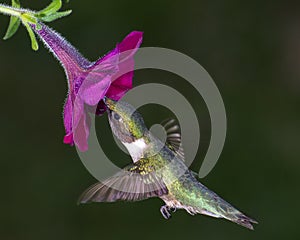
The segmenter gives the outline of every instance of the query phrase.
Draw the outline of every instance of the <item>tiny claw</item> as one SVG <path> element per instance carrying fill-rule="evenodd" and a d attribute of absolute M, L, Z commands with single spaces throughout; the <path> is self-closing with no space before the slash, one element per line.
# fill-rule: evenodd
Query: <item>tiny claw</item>
<path fill-rule="evenodd" d="M 165 219 L 169 219 L 171 216 L 171 214 L 169 212 L 170 209 L 169 208 L 167 205 L 165 205 L 161 207 L 160 210 L 161 213 Z"/>
<path fill-rule="evenodd" d="M 177 208 L 175 207 L 171 207 L 170 209 L 173 213 L 176 212 Z"/>

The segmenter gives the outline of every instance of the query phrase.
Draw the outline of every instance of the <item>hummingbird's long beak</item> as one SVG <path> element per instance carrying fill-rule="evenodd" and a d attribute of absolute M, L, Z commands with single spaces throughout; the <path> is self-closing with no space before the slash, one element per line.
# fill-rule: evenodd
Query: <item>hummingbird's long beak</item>
<path fill-rule="evenodd" d="M 117 102 L 109 98 L 106 97 L 105 96 L 103 100 L 108 109 L 113 110 L 114 107 L 116 103 Z"/>

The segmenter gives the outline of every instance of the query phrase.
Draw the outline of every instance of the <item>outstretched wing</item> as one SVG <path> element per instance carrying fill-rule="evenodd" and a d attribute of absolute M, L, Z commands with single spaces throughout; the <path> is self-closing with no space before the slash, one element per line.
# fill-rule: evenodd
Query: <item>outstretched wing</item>
<path fill-rule="evenodd" d="M 181 141 L 181 131 L 177 121 L 174 119 L 167 119 L 163 121 L 162 120 L 161 124 L 164 128 L 167 134 L 166 145 L 174 152 L 183 160 L 184 160 L 184 152 Z"/>
<path fill-rule="evenodd" d="M 91 186 L 83 193 L 79 199 L 78 203 L 99 202 L 113 202 L 121 200 L 126 201 L 138 201 L 153 197 L 157 197 L 168 193 L 168 190 L 161 178 L 150 168 L 151 172 L 149 172 L 149 166 L 144 163 L 148 160 L 143 159 L 143 161 L 138 161 L 137 163 L 131 164 L 126 167 L 111 177 L 102 182 L 97 183 Z"/>

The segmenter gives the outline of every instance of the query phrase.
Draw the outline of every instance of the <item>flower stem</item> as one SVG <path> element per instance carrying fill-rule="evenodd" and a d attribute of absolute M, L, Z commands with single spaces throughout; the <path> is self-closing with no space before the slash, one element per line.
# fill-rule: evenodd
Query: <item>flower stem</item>
<path fill-rule="evenodd" d="M 0 12 L 4 14 L 12 16 L 21 17 L 21 16 L 24 11 L 23 9 L 16 8 L 12 7 L 2 4 L 0 4 Z"/>
<path fill-rule="evenodd" d="M 12 0 L 12 6 L 5 5 L 0 3 L 0 13 L 10 16 L 10 22 L 6 33 L 4 37 L 4 40 L 8 39 L 14 35 L 18 29 L 21 22 L 25 26 L 27 30 L 31 40 L 33 50 L 38 50 L 38 43 L 36 39 L 34 31 L 39 35 L 39 30 L 42 30 L 41 22 L 51 22 L 57 19 L 67 16 L 72 12 L 71 10 L 63 11 L 59 11 L 62 5 L 61 0 L 54 0 L 45 8 L 37 12 L 27 9 L 21 8 L 19 0 Z M 71 45 L 65 48 L 74 48 Z M 46 41 L 47 46 L 52 45 Z M 51 49 L 54 53 L 58 55 L 53 49 Z M 59 35 L 60 40 L 64 41 Z M 56 35 L 52 32 L 52 36 Z M 73 53 L 76 52 L 72 49 Z M 51 33 L 51 30 L 47 31 Z"/>

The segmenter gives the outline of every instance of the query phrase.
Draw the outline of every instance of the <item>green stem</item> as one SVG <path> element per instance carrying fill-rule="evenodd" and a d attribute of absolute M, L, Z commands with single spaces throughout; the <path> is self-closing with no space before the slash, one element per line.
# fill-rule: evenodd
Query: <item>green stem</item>
<path fill-rule="evenodd" d="M 9 26 L 5 35 L 4 40 L 8 39 L 15 34 L 21 23 L 25 26 L 28 32 L 31 39 L 33 51 L 38 49 L 38 45 L 37 41 L 35 37 L 34 30 L 38 31 L 42 29 L 42 21 L 51 22 L 59 18 L 69 15 L 71 12 L 71 10 L 68 11 L 58 12 L 62 5 L 61 0 L 53 0 L 49 6 L 38 12 L 27 9 L 21 8 L 20 5 L 19 0 L 12 0 L 12 7 L 5 4 L 0 4 L 0 14 L 9 15 L 10 17 L 10 21 Z"/>
<path fill-rule="evenodd" d="M 11 7 L 3 4 L 0 4 L 0 12 L 7 15 L 19 17 L 22 15 L 23 12 L 24 11 L 18 8 Z"/>
<path fill-rule="evenodd" d="M 18 17 L 23 23 L 27 22 L 27 23 L 36 25 L 38 24 L 38 20 L 34 14 L 36 13 L 30 10 L 20 8 L 16 8 L 2 4 L 0 4 L 0 13 L 1 13 L 12 16 Z"/>

